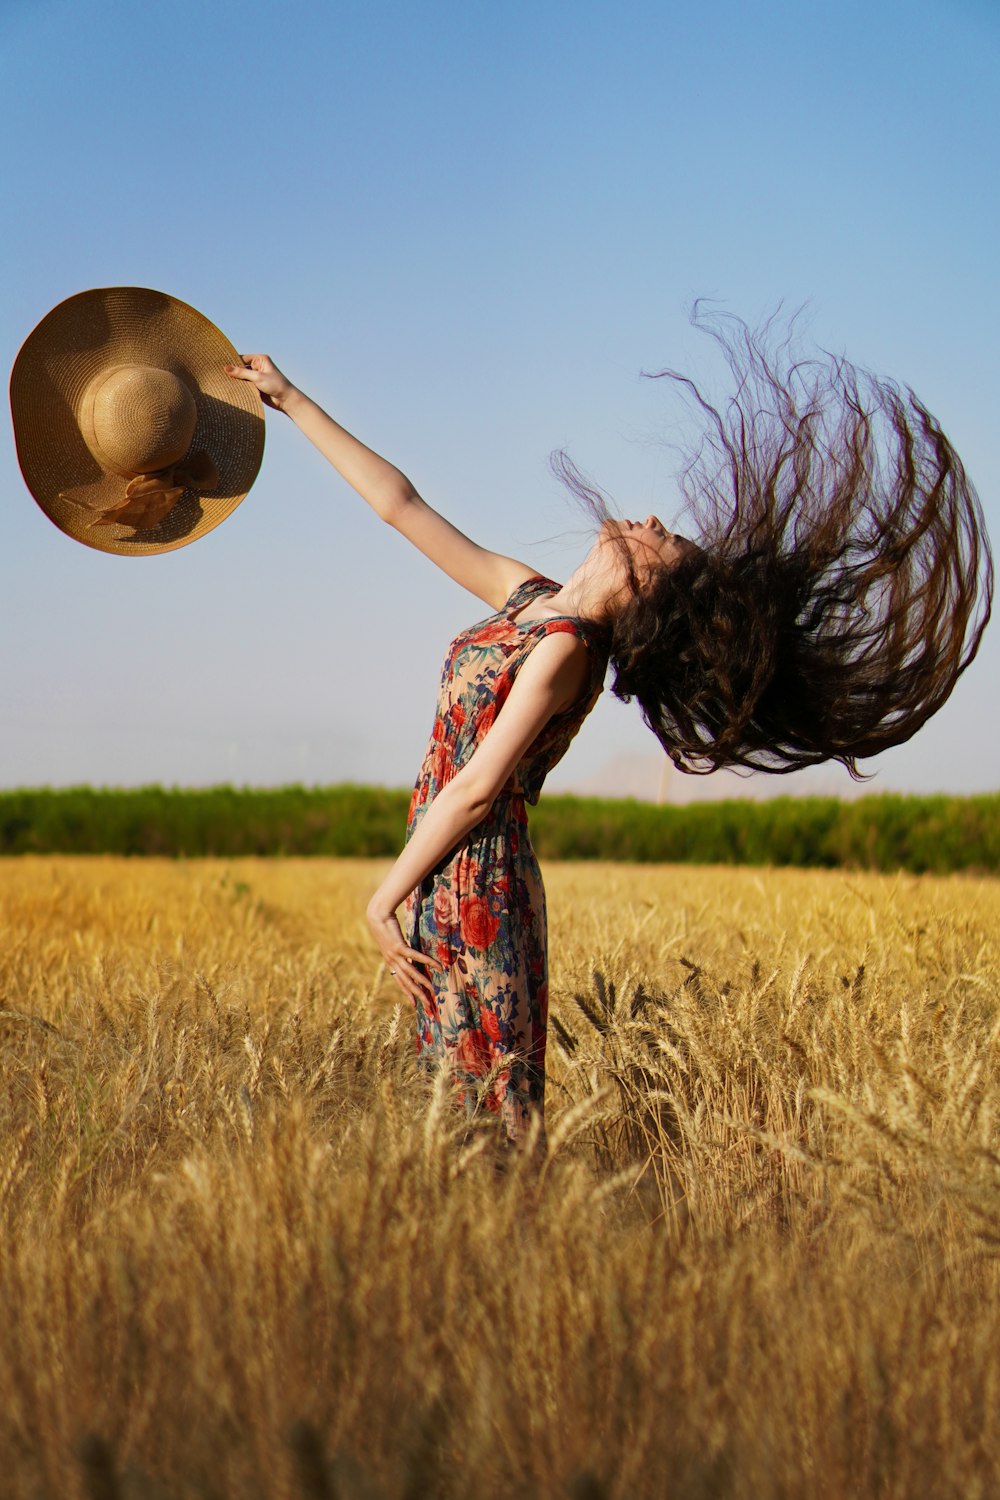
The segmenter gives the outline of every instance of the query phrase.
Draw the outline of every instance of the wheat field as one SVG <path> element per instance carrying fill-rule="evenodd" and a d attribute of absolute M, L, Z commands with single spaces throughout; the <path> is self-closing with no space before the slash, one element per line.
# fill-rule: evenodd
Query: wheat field
<path fill-rule="evenodd" d="M 552 983 L 547 1150 L 501 1153 L 489 1119 L 468 1122 L 415 1066 L 409 1020 L 366 935 L 363 906 L 384 865 L 366 861 L 192 861 L 50 858 L 0 864 L 0 1493 L 11 1500 L 223 1500 L 565 1497 L 571 1500 L 996 1496 L 1000 1491 L 1000 1073 L 1000 884 L 983 880 L 579 864 L 548 869 Z"/>

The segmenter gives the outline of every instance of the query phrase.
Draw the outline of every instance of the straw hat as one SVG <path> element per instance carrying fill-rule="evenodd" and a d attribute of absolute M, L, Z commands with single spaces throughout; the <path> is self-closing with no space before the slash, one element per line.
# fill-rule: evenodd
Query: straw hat
<path fill-rule="evenodd" d="M 18 458 L 26 483 L 43 511 L 66 534 L 101 551 L 131 555 L 158 553 L 181 547 L 216 527 L 244 498 L 259 471 L 265 441 L 262 402 L 253 385 L 226 376 L 223 365 L 241 362 L 235 348 L 207 318 L 180 300 L 145 288 L 119 287 L 83 292 L 59 304 L 36 327 L 22 346 L 12 371 L 10 393 Z"/>

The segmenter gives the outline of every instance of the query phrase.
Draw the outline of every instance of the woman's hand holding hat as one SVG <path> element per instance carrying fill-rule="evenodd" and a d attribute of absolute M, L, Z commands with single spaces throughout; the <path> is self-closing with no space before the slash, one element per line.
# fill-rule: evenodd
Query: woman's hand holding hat
<path fill-rule="evenodd" d="M 248 381 L 256 387 L 265 405 L 277 410 L 284 410 L 288 397 L 297 391 L 266 354 L 241 355 L 243 365 L 229 364 L 224 365 L 225 373 L 235 380 Z"/>

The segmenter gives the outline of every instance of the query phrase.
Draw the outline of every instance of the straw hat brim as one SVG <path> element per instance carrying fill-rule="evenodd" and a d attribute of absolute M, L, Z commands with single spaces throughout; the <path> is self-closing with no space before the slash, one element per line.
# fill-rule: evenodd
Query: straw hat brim
<path fill-rule="evenodd" d="M 27 486 L 44 513 L 66 534 L 101 551 L 132 556 L 162 553 L 188 544 L 220 524 L 246 496 L 259 470 L 265 445 L 262 401 L 253 385 L 226 376 L 223 365 L 241 362 L 236 350 L 216 326 L 193 307 L 173 297 L 147 288 L 118 287 L 85 291 L 62 302 L 43 318 L 22 346 L 12 370 L 10 395 L 18 460 Z M 215 464 L 219 478 L 210 490 L 187 490 L 158 525 L 136 532 L 127 524 L 92 525 L 94 513 L 112 509 L 123 493 L 123 478 L 102 468 L 84 441 L 78 416 L 85 391 L 102 370 L 130 364 L 159 367 L 179 376 L 194 394 L 198 417 L 191 452 L 205 452 Z"/>

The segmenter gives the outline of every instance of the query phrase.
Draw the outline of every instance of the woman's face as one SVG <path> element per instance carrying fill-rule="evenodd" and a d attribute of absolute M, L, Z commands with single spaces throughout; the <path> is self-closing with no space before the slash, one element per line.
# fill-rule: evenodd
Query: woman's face
<path fill-rule="evenodd" d="M 636 570 L 640 577 L 662 567 L 670 568 L 691 552 L 699 550 L 696 544 L 677 534 L 668 531 L 655 515 L 649 515 L 643 521 L 609 520 L 601 528 L 602 538 L 606 529 L 617 548 L 624 542 Z"/>
<path fill-rule="evenodd" d="M 667 530 L 655 516 L 651 515 L 640 521 L 609 519 L 602 524 L 595 547 L 598 564 L 608 572 L 609 592 L 616 594 L 630 588 L 629 563 L 641 587 L 661 569 L 670 569 L 687 556 L 700 550 L 694 542 Z"/>

